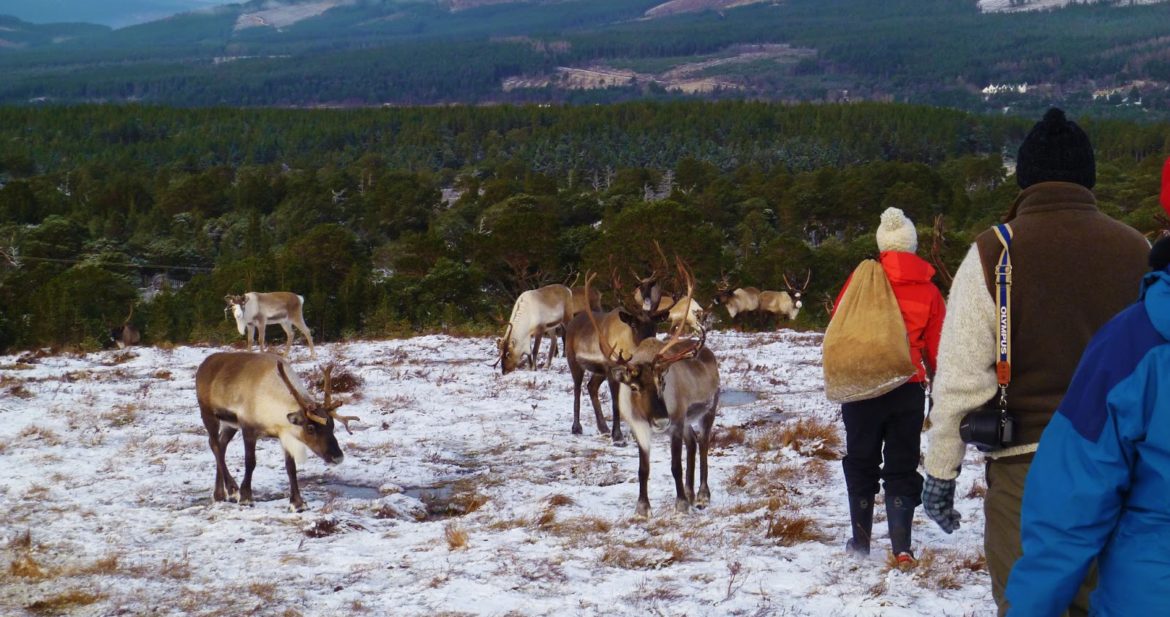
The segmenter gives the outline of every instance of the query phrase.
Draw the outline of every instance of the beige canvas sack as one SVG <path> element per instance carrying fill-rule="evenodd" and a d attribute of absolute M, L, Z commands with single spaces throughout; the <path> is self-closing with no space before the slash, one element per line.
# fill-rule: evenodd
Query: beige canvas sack
<path fill-rule="evenodd" d="M 916 367 L 912 364 L 908 338 L 903 318 L 891 286 L 879 262 L 868 258 L 854 270 L 847 288 L 826 331 L 823 341 L 823 365 L 826 396 L 831 402 L 842 403 L 869 399 L 882 395 L 907 382 L 916 372 Z"/>

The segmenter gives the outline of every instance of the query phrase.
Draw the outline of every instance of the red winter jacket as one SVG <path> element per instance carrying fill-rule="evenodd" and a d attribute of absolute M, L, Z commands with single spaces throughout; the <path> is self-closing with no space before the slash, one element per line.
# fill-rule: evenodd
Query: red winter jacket
<path fill-rule="evenodd" d="M 879 259 L 899 304 L 909 338 L 912 362 L 918 367 L 918 373 L 908 381 L 921 382 L 936 371 L 938 346 L 946 310 L 942 294 L 930 280 L 935 272 L 933 267 L 914 253 L 888 251 L 880 254 Z M 838 295 L 834 307 L 834 313 L 849 283 L 848 279 Z"/>

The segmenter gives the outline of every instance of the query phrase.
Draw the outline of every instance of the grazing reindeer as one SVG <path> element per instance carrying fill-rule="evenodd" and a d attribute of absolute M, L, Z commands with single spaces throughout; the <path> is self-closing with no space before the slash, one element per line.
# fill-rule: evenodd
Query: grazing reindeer
<path fill-rule="evenodd" d="M 636 508 L 637 516 L 649 516 L 650 510 L 647 490 L 651 427 L 669 430 L 671 437 L 671 469 L 676 489 L 676 511 L 687 512 L 692 505 L 703 509 L 710 501 L 707 458 L 710 438 L 719 398 L 718 363 L 713 353 L 704 346 L 705 338 L 683 339 L 677 330 L 666 343 L 653 337 L 642 340 L 629 358 L 610 346 L 604 336 L 598 339 L 609 377 L 619 383 L 618 404 L 621 416 L 629 426 L 639 447 L 639 495 Z M 695 450 L 699 453 L 700 485 L 698 493 L 694 492 Z M 687 282 L 689 296 L 693 295 L 693 280 L 679 260 L 677 266 Z M 684 487 L 682 475 L 681 449 L 685 441 L 687 452 L 686 482 Z M 600 327 L 590 312 L 591 323 L 599 333 Z"/>
<path fill-rule="evenodd" d="M 323 405 L 314 402 L 294 375 L 290 377 L 291 369 L 284 357 L 268 353 L 231 352 L 211 354 L 199 367 L 196 374 L 196 394 L 203 422 L 208 432 L 210 447 L 216 459 L 216 473 L 213 501 L 234 500 L 245 506 L 252 503 L 251 479 L 255 464 L 255 442 L 260 437 L 279 438 L 285 453 L 285 466 L 290 484 L 290 507 L 298 512 L 306 509 L 297 481 L 296 464 L 304 462 L 306 446 L 329 464 L 341 463 L 343 456 L 334 434 L 335 418 L 349 431 L 348 422 L 358 418 L 335 414 L 340 404 L 331 400 L 331 367 L 324 371 L 325 392 Z M 243 433 L 245 452 L 245 472 L 242 484 L 238 486 L 229 473 L 225 460 L 226 447 L 238 430 Z"/>
<path fill-rule="evenodd" d="M 542 335 L 561 327 L 571 319 L 572 293 L 566 285 L 554 284 L 521 293 L 514 305 L 511 317 L 502 338 L 498 339 L 497 344 L 502 374 L 506 375 L 526 360 L 534 370 Z M 557 352 L 556 335 L 553 335 L 547 365 L 550 366 Z"/>
<path fill-rule="evenodd" d="M 120 349 L 139 344 L 141 339 L 141 335 L 139 329 L 130 323 L 135 305 L 135 303 L 131 303 L 129 313 L 121 326 L 111 329 L 110 334 L 111 339 L 117 346 Z"/>
<path fill-rule="evenodd" d="M 588 289 L 585 287 L 571 287 L 571 315 L 575 316 L 587 310 L 601 311 L 601 293 L 595 289 Z"/>
<path fill-rule="evenodd" d="M 616 381 L 608 376 L 605 357 L 601 351 L 599 339 L 604 338 L 612 349 L 631 355 L 641 340 L 654 336 L 657 322 L 650 314 L 643 312 L 631 312 L 619 307 L 606 313 L 598 311 L 576 314 L 566 327 L 565 347 L 566 357 L 574 384 L 574 411 L 572 433 L 579 434 L 583 432 L 580 419 L 581 390 L 585 372 L 591 373 L 587 388 L 593 408 L 598 429 L 601 434 L 610 432 L 602 413 L 598 395 L 602 380 L 606 380 L 609 386 L 613 408 L 613 427 L 611 435 L 612 444 L 619 446 L 626 444 L 620 428 Z M 590 274 L 587 278 L 585 288 L 588 294 L 593 291 L 590 286 L 594 275 Z M 620 285 L 615 276 L 614 287 L 620 289 Z M 601 325 L 596 329 L 592 324 L 599 321 Z"/>
<path fill-rule="evenodd" d="M 283 355 L 287 355 L 290 350 L 295 336 L 290 324 L 300 330 L 309 345 L 312 359 L 316 357 L 312 337 L 303 317 L 303 297 L 289 292 L 270 292 L 266 293 L 248 292 L 242 295 L 231 295 L 225 296 L 226 307 L 225 312 L 230 310 L 235 318 L 240 335 L 246 335 L 248 348 L 250 352 L 257 331 L 259 335 L 259 349 L 266 352 L 265 337 L 266 326 L 273 324 L 279 324 L 286 334 L 287 344 Z"/>
<path fill-rule="evenodd" d="M 784 279 L 788 291 L 761 291 L 754 287 L 738 288 L 731 292 L 725 275 L 718 285 L 714 303 L 725 305 L 732 320 L 737 314 L 761 311 L 787 317 L 790 321 L 795 319 L 803 305 L 801 298 L 809 283 L 811 276 L 810 270 L 803 285 L 798 288 L 792 285 L 785 274 Z"/>

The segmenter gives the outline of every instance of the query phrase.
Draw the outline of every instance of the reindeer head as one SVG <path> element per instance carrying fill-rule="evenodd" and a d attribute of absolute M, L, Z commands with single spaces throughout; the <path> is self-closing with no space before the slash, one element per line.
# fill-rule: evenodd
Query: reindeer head
<path fill-rule="evenodd" d="M 729 276 L 722 270 L 720 278 L 715 287 L 715 295 L 713 299 L 713 305 L 717 305 L 724 304 L 732 298 L 734 294 L 730 286 Z"/>
<path fill-rule="evenodd" d="M 802 285 L 798 288 L 792 284 L 786 274 L 783 275 L 783 279 L 785 283 L 787 293 L 792 297 L 796 309 L 801 308 L 803 304 L 801 298 L 808 286 L 811 278 L 811 268 L 807 273 L 806 278 Z"/>
<path fill-rule="evenodd" d="M 681 338 L 681 329 L 672 334 L 669 340 L 664 342 L 652 337 L 644 339 L 629 358 L 615 352 L 602 335 L 595 318 L 589 312 L 589 318 L 598 334 L 598 340 L 610 376 L 630 389 L 632 412 L 647 418 L 665 417 L 665 404 L 662 398 L 665 376 L 672 364 L 693 357 L 702 349 L 705 341 L 705 331 L 698 340 Z M 693 294 L 693 278 L 680 260 L 676 258 L 677 266 L 687 285 L 687 311 Z M 592 279 L 592 274 L 586 281 L 587 289 Z"/>
<path fill-rule="evenodd" d="M 319 404 L 314 401 L 305 399 L 291 382 L 285 371 L 284 361 L 277 361 L 277 372 L 301 408 L 297 411 L 287 414 L 287 421 L 300 429 L 298 439 L 329 464 L 336 464 L 342 462 L 344 456 L 334 434 L 335 424 L 334 420 L 341 422 L 348 432 L 352 433 L 348 425 L 349 421 L 357 420 L 357 417 L 340 415 L 335 412 L 341 406 L 341 402 L 333 401 L 331 395 L 332 384 L 331 379 L 332 366 L 327 366 L 324 370 L 324 403 Z"/>
<path fill-rule="evenodd" d="M 497 363 L 501 366 L 502 375 L 506 375 L 514 370 L 523 362 L 527 361 L 531 353 L 525 349 L 517 349 L 518 345 L 511 337 L 513 330 L 513 325 L 508 322 L 503 337 L 497 339 L 498 359 Z"/>

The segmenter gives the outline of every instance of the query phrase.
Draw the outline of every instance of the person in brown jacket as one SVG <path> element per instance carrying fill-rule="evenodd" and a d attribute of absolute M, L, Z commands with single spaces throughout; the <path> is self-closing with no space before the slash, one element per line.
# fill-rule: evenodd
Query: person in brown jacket
<path fill-rule="evenodd" d="M 993 595 L 1001 616 L 1006 613 L 1004 590 L 1011 567 L 1021 554 L 1020 515 L 1025 478 L 1041 435 L 1065 393 L 1081 355 L 1096 330 L 1137 298 L 1150 246 L 1141 233 L 1099 212 L 1092 189 L 1095 183 L 1095 159 L 1087 135 L 1054 107 L 1032 129 L 1018 150 L 1017 178 L 1021 191 L 1005 218 L 1014 235 L 1011 242 L 1010 327 L 1011 379 L 1006 391 L 1007 409 L 1016 422 L 1016 436 L 1008 446 L 987 453 L 984 542 Z M 940 344 L 926 459 L 923 506 L 928 516 L 949 534 L 959 527 L 960 514 L 953 507 L 955 484 L 965 452 L 959 424 L 967 414 L 998 396 L 997 374 L 999 311 L 995 297 L 995 270 L 1003 249 L 993 229 L 979 234 L 956 273 L 951 289 Z M 1087 615 L 1088 588 L 1082 588 L 1069 614 Z"/>

